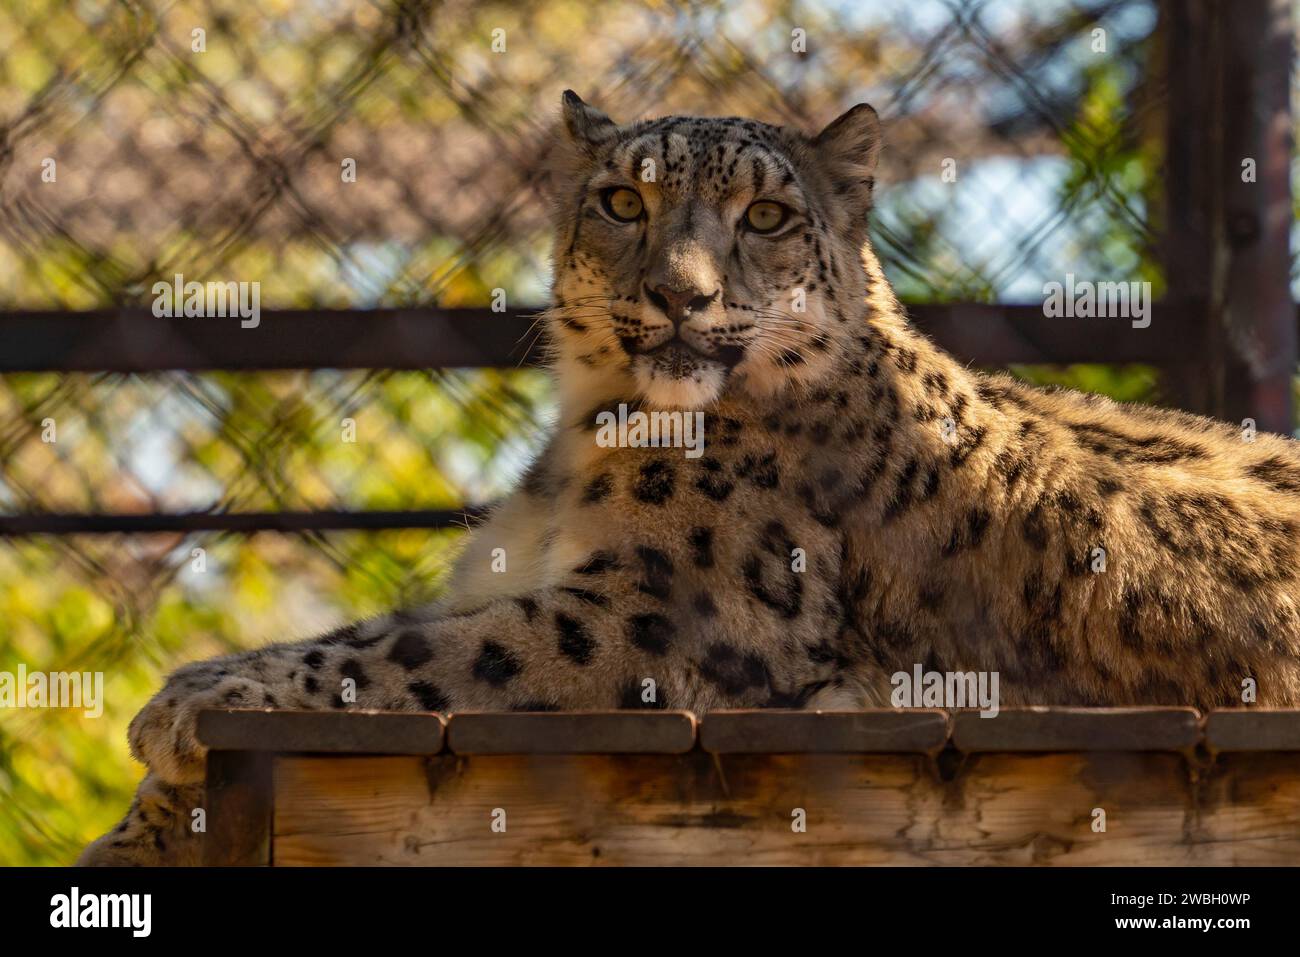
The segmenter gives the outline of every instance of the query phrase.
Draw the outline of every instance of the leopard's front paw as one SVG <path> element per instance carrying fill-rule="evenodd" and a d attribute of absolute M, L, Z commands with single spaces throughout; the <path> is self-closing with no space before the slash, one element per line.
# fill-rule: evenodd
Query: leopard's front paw
<path fill-rule="evenodd" d="M 84 849 L 74 864 L 79 867 L 129 867 L 196 866 L 200 863 L 200 846 L 197 836 L 182 835 L 170 845 L 160 830 L 132 829 L 124 832 L 111 832 L 99 838 Z"/>
<path fill-rule="evenodd" d="M 89 845 L 76 861 L 77 866 L 193 866 L 200 863 L 200 839 L 192 824 L 194 809 L 201 807 L 203 792 L 201 787 L 178 787 L 166 784 L 151 774 L 142 782 L 126 816 L 114 829 Z"/>
<path fill-rule="evenodd" d="M 197 783 L 203 781 L 205 749 L 198 740 L 196 733 L 197 713 L 206 709 L 213 709 L 263 706 L 270 698 L 266 685 L 255 679 L 231 674 L 216 661 L 183 669 L 173 675 L 164 688 L 150 700 L 131 722 L 128 733 L 132 753 L 162 780 L 174 784 Z"/>

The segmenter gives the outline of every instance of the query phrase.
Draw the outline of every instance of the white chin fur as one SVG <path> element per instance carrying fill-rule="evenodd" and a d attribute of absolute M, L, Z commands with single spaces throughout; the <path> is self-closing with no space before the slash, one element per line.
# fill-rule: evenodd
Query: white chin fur
<path fill-rule="evenodd" d="M 651 406 L 667 409 L 699 409 L 711 404 L 720 396 L 726 381 L 726 373 L 724 367 L 712 365 L 697 369 L 682 377 L 674 377 L 657 368 L 649 360 L 642 358 L 635 363 L 634 373 L 638 389 Z"/>

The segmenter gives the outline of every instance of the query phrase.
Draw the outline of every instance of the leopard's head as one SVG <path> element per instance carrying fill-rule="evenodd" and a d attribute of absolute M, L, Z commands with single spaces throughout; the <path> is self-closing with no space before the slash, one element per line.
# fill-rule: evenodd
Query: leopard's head
<path fill-rule="evenodd" d="M 827 376 L 854 336 L 866 284 L 860 259 L 880 143 L 879 120 L 871 106 L 857 105 L 814 136 L 748 119 L 676 117 L 619 125 L 569 91 L 563 95 L 564 131 L 552 180 L 556 224 L 551 342 L 562 386 L 619 377 L 653 407 L 703 408 L 727 392 L 768 397 L 815 383 Z"/>

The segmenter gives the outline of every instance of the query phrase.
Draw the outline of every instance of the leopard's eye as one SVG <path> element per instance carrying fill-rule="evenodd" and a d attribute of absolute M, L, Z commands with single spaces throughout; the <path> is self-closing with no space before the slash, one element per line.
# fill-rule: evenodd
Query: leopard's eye
<path fill-rule="evenodd" d="M 633 190 L 621 187 L 616 187 L 605 190 L 602 195 L 602 200 L 605 210 L 616 220 L 620 222 L 633 222 L 641 216 L 644 208 L 641 197 Z"/>
<path fill-rule="evenodd" d="M 780 227 L 787 219 L 787 211 L 786 207 L 778 203 L 770 201 L 759 201 L 752 204 L 745 213 L 745 221 L 750 229 L 759 233 L 771 233 Z"/>

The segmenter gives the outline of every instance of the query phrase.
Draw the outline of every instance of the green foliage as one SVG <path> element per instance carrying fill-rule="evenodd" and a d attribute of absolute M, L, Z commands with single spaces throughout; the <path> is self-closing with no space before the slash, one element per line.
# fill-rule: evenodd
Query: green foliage
<path fill-rule="evenodd" d="M 1123 366 L 1096 364 L 1074 364 L 1063 366 L 1028 365 L 1013 365 L 1007 370 L 1017 377 L 1037 385 L 1054 386 L 1101 394 L 1122 402 L 1156 403 L 1159 397 L 1159 378 L 1157 370 L 1152 367 L 1137 365 Z"/>
<path fill-rule="evenodd" d="M 63 864 L 123 814 L 142 771 L 126 749 L 126 724 L 169 672 L 185 662 L 280 640 L 308 637 L 341 623 L 434 597 L 463 536 L 458 531 L 407 530 L 306 535 L 79 536 L 0 542 L 0 672 L 103 671 L 105 687 L 104 715 L 91 718 L 79 711 L 0 709 L 0 864 Z M 127 380 L 98 391 L 113 412 L 87 411 L 75 376 L 7 376 L 0 391 L 0 415 L 34 434 L 47 414 L 59 422 L 59 443 L 23 440 L 0 474 L 6 486 L 29 493 L 38 507 L 121 509 L 155 507 L 139 486 L 159 468 L 171 503 L 194 507 L 211 488 L 222 489 L 228 507 L 256 509 L 346 507 L 356 509 L 441 508 L 494 499 L 513 483 L 536 444 L 550 394 L 545 376 L 535 371 L 476 370 L 440 373 L 209 374 L 173 380 L 170 391 L 155 381 Z M 158 432 L 165 423 L 181 438 L 164 452 L 132 449 L 136 438 Z M 356 420 L 356 442 L 343 441 L 343 418 Z M 195 570 L 196 548 L 203 548 L 203 571 Z"/>
<path fill-rule="evenodd" d="M 180 549 L 157 547 L 156 579 L 128 596 L 108 578 L 139 573 L 125 552 L 135 544 L 78 538 L 53 546 L 46 542 L 10 543 L 0 553 L 0 670 L 59 671 L 104 672 L 104 713 L 90 718 L 81 711 L 47 709 L 0 709 L 0 865 L 70 863 L 81 847 L 113 825 L 127 807 L 142 770 L 128 754 L 125 731 L 131 717 L 159 686 L 167 673 L 187 661 L 280 640 L 310 636 L 337 624 L 429 598 L 436 593 L 461 536 L 454 532 L 407 530 L 377 533 L 336 533 L 317 541 L 270 535 L 187 541 Z M 190 548 L 201 542 L 206 549 L 207 570 L 199 575 L 190 568 Z"/>

